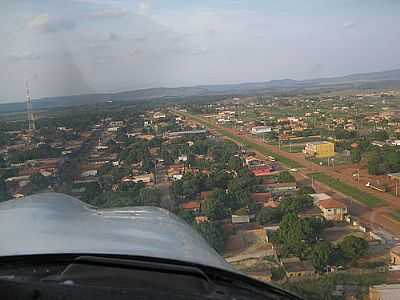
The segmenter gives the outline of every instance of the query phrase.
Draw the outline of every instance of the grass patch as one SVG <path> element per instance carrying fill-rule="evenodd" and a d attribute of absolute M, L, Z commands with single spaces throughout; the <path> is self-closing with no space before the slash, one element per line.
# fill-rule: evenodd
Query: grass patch
<path fill-rule="evenodd" d="M 371 286 L 385 283 L 387 278 L 387 273 L 375 273 L 359 275 L 355 275 L 343 273 L 333 274 L 329 276 L 324 276 L 319 279 L 283 284 L 283 287 L 306 299 L 337 299 L 332 294 L 336 287 L 336 285 L 354 285 L 358 286 L 357 299 L 364 299 L 364 297 L 368 295 L 369 290 L 367 289 Z"/>
<path fill-rule="evenodd" d="M 393 212 L 392 211 L 391 215 L 395 220 L 400 221 L 400 210 L 397 210 Z"/>
<path fill-rule="evenodd" d="M 314 173 L 309 176 L 313 176 L 314 179 L 323 183 L 334 189 L 339 191 L 366 205 L 371 208 L 382 206 L 386 203 L 379 198 L 373 195 L 335 179 L 325 174 L 319 173 Z"/>
<path fill-rule="evenodd" d="M 290 153 L 299 153 L 303 151 L 305 146 L 304 145 L 298 146 L 293 146 L 293 144 L 290 148 L 290 146 L 286 146 L 282 147 L 283 150 Z"/>
<path fill-rule="evenodd" d="M 299 168 L 304 167 L 296 161 L 292 160 L 274 152 L 267 149 L 261 145 L 254 143 L 234 134 L 229 131 L 222 128 L 218 127 L 211 122 L 202 119 L 194 116 L 190 114 L 185 114 L 189 117 L 197 121 L 205 126 L 210 127 L 217 131 L 219 133 L 241 144 L 245 147 L 253 149 L 263 154 L 269 156 L 273 156 L 277 160 L 283 164 L 290 168 Z"/>

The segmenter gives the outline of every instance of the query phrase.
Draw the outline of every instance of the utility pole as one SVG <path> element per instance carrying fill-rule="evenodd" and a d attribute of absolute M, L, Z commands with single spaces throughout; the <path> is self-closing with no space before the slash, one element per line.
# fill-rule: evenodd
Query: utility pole
<path fill-rule="evenodd" d="M 357 175 L 358 185 L 360 182 L 360 172 L 358 168 L 357 170 Z M 397 188 L 397 185 L 396 186 Z M 396 192 L 397 194 L 397 191 Z"/>
<path fill-rule="evenodd" d="M 157 183 L 157 160 L 154 160 L 154 185 L 158 184 Z"/>

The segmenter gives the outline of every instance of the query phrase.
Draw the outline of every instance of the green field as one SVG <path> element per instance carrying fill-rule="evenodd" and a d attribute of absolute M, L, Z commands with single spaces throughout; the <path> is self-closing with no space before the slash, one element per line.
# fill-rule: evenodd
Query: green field
<path fill-rule="evenodd" d="M 282 149 L 287 152 L 292 153 L 299 153 L 303 151 L 305 146 L 303 145 L 292 145 L 291 147 L 289 146 L 283 146 Z"/>
<path fill-rule="evenodd" d="M 336 190 L 343 193 L 364 204 L 371 208 L 385 205 L 385 202 L 379 198 L 373 195 L 358 189 L 345 183 L 331 177 L 325 174 L 319 173 L 309 174 L 316 180 L 323 183 Z"/>
<path fill-rule="evenodd" d="M 222 128 L 218 127 L 212 123 L 199 118 L 192 115 L 187 115 L 205 126 L 210 127 L 214 129 L 221 134 L 241 144 L 245 147 L 250 148 L 259 152 L 265 155 L 272 156 L 277 160 L 283 164 L 290 168 L 299 168 L 304 167 L 300 163 L 285 157 L 267 149 L 260 145 L 249 141 L 239 136 L 233 134 L 227 130 L 225 130 Z"/>

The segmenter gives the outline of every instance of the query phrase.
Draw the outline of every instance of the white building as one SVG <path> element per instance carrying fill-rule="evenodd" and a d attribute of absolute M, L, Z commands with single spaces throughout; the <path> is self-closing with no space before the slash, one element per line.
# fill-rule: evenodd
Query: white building
<path fill-rule="evenodd" d="M 255 126 L 257 127 L 253 127 L 252 126 L 251 133 L 256 135 L 257 134 L 270 133 L 272 130 L 272 128 L 268 126 Z"/>

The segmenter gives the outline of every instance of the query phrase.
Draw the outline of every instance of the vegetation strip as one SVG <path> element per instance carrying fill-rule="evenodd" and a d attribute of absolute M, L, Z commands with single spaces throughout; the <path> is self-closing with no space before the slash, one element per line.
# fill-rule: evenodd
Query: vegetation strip
<path fill-rule="evenodd" d="M 395 219 L 395 220 L 400 222 L 400 210 L 397 210 L 391 213 L 391 217 Z"/>
<path fill-rule="evenodd" d="M 265 155 L 272 156 L 285 165 L 290 168 L 301 168 L 304 166 L 299 163 L 286 157 L 269 150 L 262 146 L 258 144 L 252 142 L 248 140 L 233 134 L 227 130 L 226 130 L 215 125 L 202 119 L 187 113 L 184 114 L 189 117 L 208 127 L 210 127 L 214 129 L 223 135 L 241 144 L 246 147 L 251 148 Z"/>
<path fill-rule="evenodd" d="M 373 195 L 351 186 L 327 175 L 322 173 L 314 173 L 309 175 L 313 177 L 315 181 L 316 180 L 323 183 L 336 190 L 345 194 L 366 205 L 371 208 L 382 206 L 385 204 L 383 200 Z"/>

